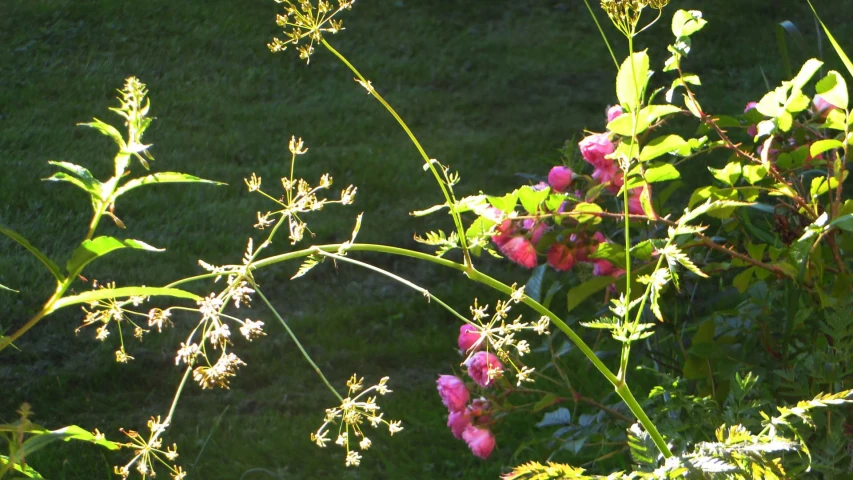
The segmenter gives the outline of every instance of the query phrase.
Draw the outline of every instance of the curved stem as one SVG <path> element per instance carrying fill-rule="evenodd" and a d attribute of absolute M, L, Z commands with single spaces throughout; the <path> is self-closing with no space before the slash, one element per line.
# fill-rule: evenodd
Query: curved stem
<path fill-rule="evenodd" d="M 284 327 L 291 338 L 304 357 L 325 384 L 342 403 L 343 399 L 339 393 L 332 386 L 320 369 L 313 360 L 299 341 L 290 327 L 256 285 L 254 285 L 255 291 L 257 294 L 267 306 L 278 320 Z"/>
<path fill-rule="evenodd" d="M 430 301 L 434 301 L 457 318 L 466 323 L 473 324 L 470 320 L 462 315 L 445 302 L 440 299 L 431 293 L 426 289 L 406 279 L 381 268 L 374 266 L 370 264 L 343 256 L 326 252 L 322 250 L 316 250 L 320 255 L 344 262 L 359 266 L 383 275 L 388 277 L 417 291 L 426 297 Z"/>
<path fill-rule="evenodd" d="M 396 120 L 408 136 L 433 174 L 446 200 L 458 234 L 466 265 L 473 268 L 472 259 L 468 250 L 466 233 L 459 214 L 456 208 L 456 200 L 452 192 L 439 173 L 433 162 L 406 123 L 386 100 L 374 89 L 370 85 L 369 81 L 340 53 L 329 44 L 325 38 L 321 38 L 322 44 L 351 70 L 365 87 L 369 88 L 368 92 L 381 103 Z"/>
<path fill-rule="evenodd" d="M 602 37 L 617 70 L 619 69 L 619 64 L 617 60 L 613 50 L 602 28 L 589 3 L 589 0 L 583 0 L 592 18 Z"/>

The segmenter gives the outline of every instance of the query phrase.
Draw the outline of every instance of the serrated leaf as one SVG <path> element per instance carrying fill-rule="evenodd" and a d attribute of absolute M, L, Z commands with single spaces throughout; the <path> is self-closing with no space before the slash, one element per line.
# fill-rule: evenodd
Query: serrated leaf
<path fill-rule="evenodd" d="M 672 134 L 654 138 L 642 149 L 640 156 L 640 161 L 645 162 L 659 157 L 663 155 L 675 152 L 684 147 L 687 143 L 681 136 Z"/>
<path fill-rule="evenodd" d="M 593 213 L 602 213 L 603 209 L 598 204 L 582 202 L 576 205 L 572 212 L 578 212 L 582 214 L 573 217 L 580 223 L 589 223 L 596 224 L 601 223 L 602 219 Z M 584 213 L 590 213 L 588 214 L 583 214 Z"/>
<path fill-rule="evenodd" d="M 159 249 L 141 241 L 132 239 L 122 240 L 108 236 L 101 236 L 93 239 L 85 241 L 75 249 L 66 265 L 67 272 L 72 275 L 78 274 L 89 263 L 97 258 L 119 249 L 128 248 L 158 252 L 164 251 L 164 249 Z"/>
<path fill-rule="evenodd" d="M 173 183 L 204 183 L 216 185 L 228 185 L 224 183 L 210 180 L 183 173 L 175 172 L 161 172 L 130 180 L 117 189 L 112 197 L 116 198 L 130 190 L 146 185 Z"/>
<path fill-rule="evenodd" d="M 645 170 L 643 177 L 648 183 L 654 183 L 679 179 L 681 176 L 678 170 L 672 164 L 663 164 L 651 167 L 650 167 Z"/>
<path fill-rule="evenodd" d="M 830 71 L 827 76 L 818 82 L 816 86 L 816 92 L 825 100 L 829 103 L 843 110 L 847 109 L 849 102 L 848 92 L 846 83 L 843 77 L 836 71 Z"/>
<path fill-rule="evenodd" d="M 642 103 L 642 96 L 648 83 L 649 71 L 649 58 L 645 50 L 631 54 L 622 64 L 617 75 L 616 88 L 617 96 L 621 105 L 628 111 L 636 111 Z"/>
<path fill-rule="evenodd" d="M 545 188 L 541 190 L 535 190 L 529 186 L 524 186 L 518 190 L 518 197 L 524 209 L 532 215 L 537 214 L 540 208 L 539 207 L 544 200 L 550 195 L 550 188 Z"/>
<path fill-rule="evenodd" d="M 793 87 L 797 90 L 802 90 L 803 88 L 823 66 L 823 62 L 817 59 L 812 58 L 812 59 L 807 60 L 801 68 L 796 77 L 793 78 L 791 82 Z"/>
<path fill-rule="evenodd" d="M 53 275 L 57 281 L 61 282 L 65 280 L 65 278 L 61 271 L 60 267 L 25 238 L 13 230 L 0 226 L 0 233 L 10 238 L 19 244 L 27 250 L 41 262 Z"/>
<path fill-rule="evenodd" d="M 516 190 L 501 197 L 489 196 L 487 198 L 488 202 L 493 206 L 506 214 L 512 213 L 515 209 L 518 199 L 518 191 Z"/>
<path fill-rule="evenodd" d="M 707 167 L 708 169 L 716 179 L 732 187 L 739 180 L 742 173 L 742 164 L 738 161 L 731 161 L 722 169 L 715 169 L 711 167 Z"/>
<path fill-rule="evenodd" d="M 843 148 L 843 143 L 837 140 L 833 139 L 825 139 L 814 142 L 809 148 L 810 155 L 813 157 L 820 155 L 829 150 Z"/>
<path fill-rule="evenodd" d="M 291 278 L 292 281 L 303 276 L 307 274 L 311 270 L 319 264 L 322 263 L 325 257 L 321 255 L 311 255 L 303 262 L 295 274 Z"/>
<path fill-rule="evenodd" d="M 540 428 L 558 425 L 566 425 L 571 424 L 571 412 L 565 408 L 560 408 L 554 411 L 545 413 L 543 419 L 536 426 Z"/>

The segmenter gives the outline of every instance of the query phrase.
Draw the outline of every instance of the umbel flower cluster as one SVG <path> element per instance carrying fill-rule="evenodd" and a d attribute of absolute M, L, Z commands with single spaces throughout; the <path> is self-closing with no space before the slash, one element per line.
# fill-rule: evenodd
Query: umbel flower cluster
<path fill-rule="evenodd" d="M 310 58 L 314 51 L 315 44 L 321 42 L 324 33 L 336 34 L 344 29 L 342 21 L 334 18 L 341 11 L 351 9 L 356 0 L 338 0 L 336 7 L 332 2 L 321 0 L 315 6 L 310 0 L 276 0 L 276 2 L 284 5 L 285 13 L 276 16 L 276 23 L 283 28 L 286 39 L 275 38 L 268 44 L 268 48 L 274 53 L 286 50 L 291 45 L 297 49 L 300 58 L 310 62 Z"/>
<path fill-rule="evenodd" d="M 378 384 L 364 388 L 363 379 L 353 374 L 347 383 L 348 391 L 347 397 L 342 399 L 340 406 L 326 410 L 324 422 L 316 432 L 311 433 L 311 440 L 323 449 L 332 440 L 329 435 L 335 425 L 337 426 L 334 443 L 346 450 L 345 463 L 346 467 L 359 465 L 362 457 L 359 451 L 368 450 L 372 444 L 371 440 L 367 437 L 362 427 L 366 423 L 374 429 L 382 425 L 386 426 L 390 436 L 403 430 L 400 421 L 385 420 L 376 401 L 376 395 L 383 396 L 393 391 L 387 387 L 388 377 L 382 378 Z M 358 450 L 351 446 L 351 442 L 358 445 Z"/>
<path fill-rule="evenodd" d="M 530 346 L 526 340 L 516 338 L 516 334 L 526 330 L 533 331 L 540 335 L 547 334 L 550 321 L 544 316 L 534 323 L 523 322 L 520 316 L 509 322 L 509 315 L 512 305 L 519 303 L 524 295 L 524 287 L 518 288 L 514 285 L 510 300 L 496 302 L 494 314 L 490 315 L 487 306 L 479 306 L 476 301 L 471 308 L 473 322 L 461 324 L 457 342 L 460 350 L 465 356 L 462 366 L 466 367 L 466 372 L 477 387 L 485 391 L 494 388 L 504 376 L 506 363 L 515 371 L 516 386 L 532 381 L 533 368 L 525 366 L 519 358 L 530 352 Z M 455 437 L 466 442 L 474 455 L 485 459 L 491 454 L 495 446 L 495 438 L 489 427 L 493 422 L 493 412 L 490 401 L 482 397 L 472 400 L 469 389 L 461 378 L 451 375 L 440 375 L 437 381 L 437 389 L 443 403 L 448 410 L 448 426 Z"/>

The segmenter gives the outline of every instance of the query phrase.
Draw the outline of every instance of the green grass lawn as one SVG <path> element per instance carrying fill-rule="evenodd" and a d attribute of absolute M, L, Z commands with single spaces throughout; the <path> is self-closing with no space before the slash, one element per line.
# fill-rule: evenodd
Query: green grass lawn
<path fill-rule="evenodd" d="M 300 174 L 312 180 L 330 171 L 338 188 L 351 183 L 360 188 L 355 206 L 329 209 L 310 218 L 315 244 L 347 240 L 356 213 L 366 212 L 359 240 L 417 248 L 412 234 L 447 225 L 443 218 L 415 219 L 407 213 L 443 201 L 411 144 L 390 116 L 354 82 L 348 70 L 319 48 L 308 67 L 291 52 L 272 56 L 265 45 L 278 30 L 273 21 L 279 7 L 272 1 L 5 0 L 0 14 L 0 222 L 20 232 L 52 257 L 61 260 L 84 234 L 89 215 L 88 200 L 68 186 L 42 182 L 51 172 L 46 160 L 64 160 L 86 165 L 99 176 L 110 171 L 113 147 L 108 139 L 73 124 L 96 117 L 118 123 L 106 110 L 126 76 L 136 75 L 149 86 L 156 121 L 147 134 L 158 171 L 182 171 L 225 182 L 230 186 L 158 186 L 123 197 L 116 210 L 129 230 L 106 226 L 103 233 L 139 239 L 168 250 L 156 255 L 122 251 L 89 267 L 87 278 L 126 284 L 158 285 L 200 272 L 198 258 L 215 264 L 238 262 L 263 201 L 247 193 L 242 179 L 254 172 L 268 180 L 284 175 L 290 158 L 286 145 L 291 135 L 303 136 L 311 152 L 300 158 Z M 289 281 L 298 264 L 262 272 L 259 281 L 327 375 L 340 387 L 354 371 L 372 381 L 389 374 L 394 393 L 382 403 L 389 417 L 402 419 L 406 430 L 393 438 L 378 434 L 360 469 L 345 469 L 339 449 L 318 450 L 308 439 L 334 400 L 269 313 L 255 305 L 255 316 L 267 323 L 268 336 L 238 350 L 247 363 L 228 392 L 188 388 L 166 441 L 179 443 L 181 465 L 199 479 L 324 478 L 495 478 L 513 464 L 548 458 L 549 445 L 530 446 L 538 417 L 519 415 L 500 426 L 497 451 L 487 462 L 475 459 L 444 425 L 446 413 L 433 389 L 436 376 L 459 368 L 455 345 L 456 321 L 414 292 L 348 265 L 324 265 L 300 280 Z M 524 182 L 516 173 L 544 174 L 559 159 L 557 149 L 584 129 L 602 130 L 605 106 L 614 102 L 614 66 L 582 1 L 362 0 L 344 18 L 347 30 L 329 40 L 367 76 L 409 123 L 431 155 L 461 172 L 460 194 L 501 193 Z M 117 427 L 142 428 L 150 415 L 165 414 L 180 376 L 173 354 L 192 317 L 178 318 L 177 328 L 131 348 L 136 360 L 128 365 L 114 364 L 115 343 L 99 344 L 89 331 L 74 336 L 81 312 L 70 308 L 47 319 L 0 359 L 0 421 L 11 421 L 22 401 L 32 404 L 37 420 L 53 428 L 72 423 L 118 435 Z M 660 24 L 640 39 L 660 71 L 670 33 L 667 25 L 674 8 L 701 8 L 711 25 L 696 36 L 688 69 L 703 74 L 703 104 L 708 110 L 736 112 L 764 91 L 763 73 L 774 86 L 781 80 L 774 29 L 779 20 L 794 20 L 811 40 L 815 26 L 802 2 L 674 0 Z M 53 283 L 37 263 L 6 239 L 0 240 L 0 283 L 22 290 L 19 296 L 0 291 L 0 328 L 19 327 L 49 294 Z M 49 479 L 112 479 L 112 466 L 125 458 L 87 446 L 66 445 L 39 453 L 29 460 Z M 476 295 L 491 304 L 496 296 L 447 271 L 382 256 L 359 256 L 412 279 L 464 311 Z M 844 0 L 824 0 L 818 6 L 844 46 L 853 47 L 852 20 L 841 15 Z M 525 272 L 483 257 L 482 269 L 509 282 L 525 280 Z M 806 53 L 793 50 L 794 62 L 803 62 Z M 572 461 L 564 451 L 554 458 Z"/>

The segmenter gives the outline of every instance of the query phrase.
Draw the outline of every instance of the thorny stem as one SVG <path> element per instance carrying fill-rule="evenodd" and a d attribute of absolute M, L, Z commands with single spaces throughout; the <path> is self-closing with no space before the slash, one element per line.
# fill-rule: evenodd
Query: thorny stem
<path fill-rule="evenodd" d="M 728 148 L 732 150 L 738 155 L 761 165 L 761 161 L 743 150 L 729 138 L 727 134 L 719 127 L 714 119 L 702 111 L 699 111 L 701 121 L 713 129 Z M 805 201 L 798 195 L 791 197 L 798 207 L 809 213 L 813 219 L 817 217 L 815 213 Z M 688 82 L 683 81 L 683 72 L 679 67 L 677 71 L 687 94 L 690 100 L 694 105 L 698 105 L 695 99 L 695 95 L 690 88 Z M 783 184 L 787 183 L 773 165 L 769 165 L 767 169 L 769 173 L 777 183 Z"/>
<path fill-rule="evenodd" d="M 325 38 L 321 38 L 321 43 L 354 73 L 372 96 L 377 99 L 396 120 L 406 133 L 422 157 L 424 161 L 433 174 L 445 198 L 456 228 L 461 248 L 462 248 L 466 266 L 473 270 L 473 264 L 467 244 L 466 233 L 460 216 L 456 208 L 456 200 L 452 191 L 441 177 L 433 162 L 413 133 L 405 122 L 388 102 L 373 88 L 368 80 L 340 53 L 329 44 Z"/>
<path fill-rule="evenodd" d="M 304 357 L 325 384 L 342 403 L 343 399 L 337 391 L 330 383 L 320 369 L 312 359 L 297 338 L 294 333 L 285 320 L 281 317 L 277 311 L 267 298 L 263 294 L 257 285 L 253 285 L 254 289 L 257 294 L 267 306 L 273 314 L 284 327 L 291 338 Z M 308 250 L 306 254 L 314 253 L 310 250 Z"/>

